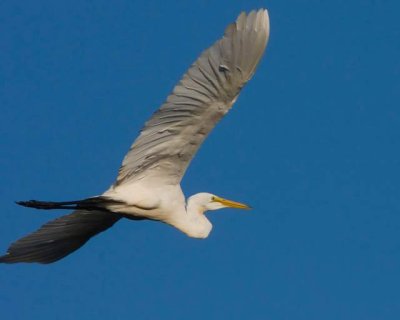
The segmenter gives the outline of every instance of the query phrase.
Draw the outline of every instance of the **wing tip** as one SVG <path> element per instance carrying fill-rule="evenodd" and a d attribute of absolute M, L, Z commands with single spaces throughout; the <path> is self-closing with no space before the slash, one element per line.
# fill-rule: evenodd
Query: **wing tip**
<path fill-rule="evenodd" d="M 270 26 L 270 22 L 268 10 L 265 8 L 261 8 L 257 10 L 251 10 L 248 14 L 246 11 L 242 11 L 237 18 L 235 22 L 236 26 L 239 30 L 243 28 L 252 29 L 258 31 L 263 28 L 269 35 Z"/>
<path fill-rule="evenodd" d="M 0 263 L 10 264 L 19 262 L 23 262 L 24 261 L 20 261 L 17 257 L 13 256 L 10 252 L 7 252 L 7 253 L 1 256 L 0 257 Z"/>
<path fill-rule="evenodd" d="M 6 253 L 5 255 L 0 256 L 0 263 L 7 263 L 8 262 L 7 259 L 8 261 L 7 257 L 10 255 Z"/>

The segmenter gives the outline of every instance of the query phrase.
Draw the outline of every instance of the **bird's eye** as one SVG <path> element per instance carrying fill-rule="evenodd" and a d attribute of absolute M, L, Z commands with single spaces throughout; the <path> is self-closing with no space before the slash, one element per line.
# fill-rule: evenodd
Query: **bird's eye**
<path fill-rule="evenodd" d="M 211 201 L 215 201 L 215 196 L 212 196 L 211 199 Z"/>

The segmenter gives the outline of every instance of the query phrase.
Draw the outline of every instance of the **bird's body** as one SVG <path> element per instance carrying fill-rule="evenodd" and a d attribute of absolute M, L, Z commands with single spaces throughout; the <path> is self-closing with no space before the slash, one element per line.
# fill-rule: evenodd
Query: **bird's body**
<path fill-rule="evenodd" d="M 212 228 L 211 224 L 203 214 L 204 210 L 189 198 L 187 202 L 183 193 L 179 185 L 166 185 L 150 187 L 143 186 L 141 183 L 129 185 L 112 187 L 102 195 L 122 202 L 108 206 L 110 211 L 136 217 L 154 220 L 161 221 L 175 227 L 191 237 L 198 238 L 203 238 L 207 237 Z"/>
<path fill-rule="evenodd" d="M 182 78 L 166 101 L 145 125 L 124 159 L 116 181 L 109 189 L 99 196 L 78 201 L 60 202 L 26 201 L 19 204 L 40 209 L 74 209 L 73 213 L 61 217 L 49 222 L 33 233 L 14 242 L 0 261 L 5 263 L 28 262 L 50 263 L 58 260 L 79 248 L 93 236 L 107 229 L 122 218 L 137 220 L 149 219 L 164 222 L 195 238 L 207 238 L 213 226 L 204 214 L 205 211 L 230 207 L 244 209 L 249 209 L 247 205 L 224 199 L 209 193 L 198 193 L 186 200 L 181 188 L 180 183 L 191 160 L 204 140 L 217 123 L 229 110 L 237 98 L 244 84 L 252 77 L 265 49 L 269 35 L 269 19 L 266 9 L 248 13 L 242 13 L 234 23 L 228 26 L 223 37 L 203 53 Z"/>

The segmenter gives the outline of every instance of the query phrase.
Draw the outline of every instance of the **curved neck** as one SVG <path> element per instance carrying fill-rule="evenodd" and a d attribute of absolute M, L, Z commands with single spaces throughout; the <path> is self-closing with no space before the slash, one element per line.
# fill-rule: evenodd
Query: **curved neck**
<path fill-rule="evenodd" d="M 211 231 L 212 225 L 209 220 L 205 217 L 204 213 L 205 209 L 203 205 L 200 205 L 194 198 L 189 198 L 187 202 L 186 208 L 187 209 L 178 214 L 175 212 L 173 221 L 168 222 L 172 225 L 189 236 L 195 238 L 206 238 Z"/>

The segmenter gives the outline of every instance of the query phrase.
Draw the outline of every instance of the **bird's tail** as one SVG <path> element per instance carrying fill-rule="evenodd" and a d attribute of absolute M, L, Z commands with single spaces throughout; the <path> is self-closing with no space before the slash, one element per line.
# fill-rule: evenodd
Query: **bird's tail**
<path fill-rule="evenodd" d="M 123 216 L 104 210 L 96 209 L 93 202 L 89 207 L 89 202 L 82 201 L 68 202 L 61 203 L 34 201 L 20 202 L 21 205 L 42 209 L 72 209 L 81 208 L 77 210 L 70 214 L 62 216 L 45 224 L 36 231 L 22 238 L 11 244 L 5 255 L 0 257 L 0 263 L 34 262 L 46 264 L 54 262 L 70 254 L 82 246 L 92 237 L 104 231 L 114 225 Z M 86 210 L 81 207 L 86 205 Z"/>
<path fill-rule="evenodd" d="M 94 210 L 107 211 L 107 205 L 112 204 L 116 204 L 120 202 L 101 196 L 90 198 L 87 199 L 73 201 L 61 202 L 53 202 L 32 200 L 24 201 L 17 201 L 16 204 L 27 207 L 45 210 L 59 209 L 80 210 L 87 210 L 89 211 Z"/>

